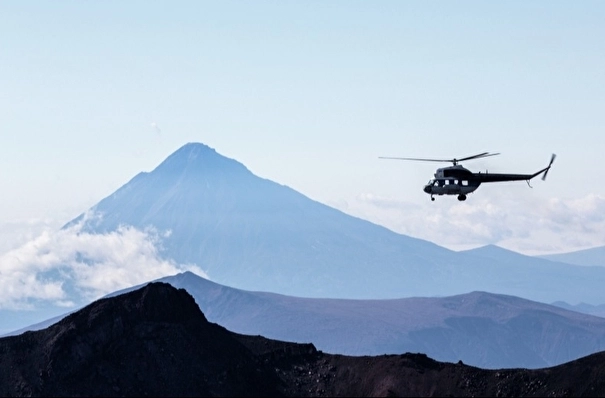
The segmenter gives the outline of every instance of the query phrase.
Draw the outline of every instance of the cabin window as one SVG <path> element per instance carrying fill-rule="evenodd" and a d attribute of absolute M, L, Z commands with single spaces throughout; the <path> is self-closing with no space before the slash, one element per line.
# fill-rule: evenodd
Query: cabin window
<path fill-rule="evenodd" d="M 464 186 L 468 186 L 468 181 L 466 180 L 462 180 L 462 185 Z"/>

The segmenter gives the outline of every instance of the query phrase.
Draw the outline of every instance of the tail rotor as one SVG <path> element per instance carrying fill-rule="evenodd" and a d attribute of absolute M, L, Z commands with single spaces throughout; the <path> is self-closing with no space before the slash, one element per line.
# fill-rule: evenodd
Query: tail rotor
<path fill-rule="evenodd" d="M 557 156 L 553 153 L 551 157 L 550 163 L 549 164 L 547 168 L 546 168 L 542 177 L 542 180 L 545 180 L 549 170 L 556 157 Z"/>

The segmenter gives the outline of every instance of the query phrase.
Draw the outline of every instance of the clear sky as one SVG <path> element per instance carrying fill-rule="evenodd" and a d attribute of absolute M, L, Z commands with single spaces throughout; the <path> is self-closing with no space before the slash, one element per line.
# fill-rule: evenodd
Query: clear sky
<path fill-rule="evenodd" d="M 601 176 L 605 147 L 605 1 L 119 1 L 6 1 L 0 2 L 0 252 L 14 248 L 64 224 L 119 188 L 140 171 L 149 171 L 187 142 L 201 142 L 246 165 L 254 174 L 291 187 L 313 199 L 411 236 L 426 239 L 455 250 L 493 244 L 528 254 L 558 253 L 605 245 L 605 185 Z M 464 163 L 472 171 L 532 173 L 546 166 L 553 152 L 558 156 L 545 182 L 536 177 L 529 188 L 524 182 L 484 184 L 463 203 L 452 197 L 438 197 L 434 203 L 421 189 L 437 168 L 448 164 L 381 160 L 378 156 L 458 158 L 486 151 L 502 155 Z"/>

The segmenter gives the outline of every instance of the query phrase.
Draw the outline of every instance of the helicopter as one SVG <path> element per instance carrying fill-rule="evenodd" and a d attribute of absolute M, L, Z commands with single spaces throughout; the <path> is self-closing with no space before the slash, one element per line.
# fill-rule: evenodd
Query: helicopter
<path fill-rule="evenodd" d="M 458 201 L 465 201 L 468 194 L 474 192 L 482 183 L 512 181 L 526 181 L 530 187 L 529 181 L 535 177 L 543 173 L 542 179 L 544 181 L 556 156 L 553 152 L 548 166 L 532 174 L 518 174 L 478 172 L 474 173 L 460 165 L 459 162 L 469 160 L 482 158 L 499 155 L 501 153 L 494 153 L 484 152 L 479 154 L 457 159 L 435 159 L 413 158 L 389 157 L 378 157 L 382 159 L 388 159 L 422 161 L 437 162 L 452 162 L 452 166 L 437 169 L 433 178 L 424 186 L 423 191 L 430 195 L 432 201 L 435 201 L 434 195 L 457 195 Z"/>

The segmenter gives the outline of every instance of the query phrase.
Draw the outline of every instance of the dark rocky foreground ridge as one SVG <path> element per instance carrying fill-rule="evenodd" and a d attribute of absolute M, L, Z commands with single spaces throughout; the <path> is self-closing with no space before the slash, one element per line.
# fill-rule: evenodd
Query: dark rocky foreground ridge
<path fill-rule="evenodd" d="M 189 293 L 163 283 L 151 283 L 140 289 L 115 297 L 99 300 L 46 329 L 0 339 L 0 396 L 347 396 L 605 396 L 605 353 L 599 353 L 555 367 L 535 370 L 519 369 L 486 370 L 461 364 L 437 362 L 422 354 L 412 354 L 373 356 L 348 356 L 323 353 L 310 344 L 298 344 L 267 339 L 263 337 L 237 334 L 207 320 Z"/>

